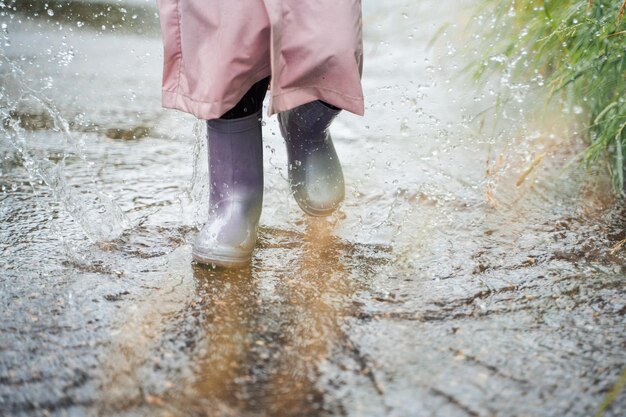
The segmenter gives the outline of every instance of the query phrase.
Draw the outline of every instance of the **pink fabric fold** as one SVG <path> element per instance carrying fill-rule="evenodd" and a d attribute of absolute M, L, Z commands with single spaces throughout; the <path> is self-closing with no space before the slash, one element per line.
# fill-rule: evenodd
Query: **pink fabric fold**
<path fill-rule="evenodd" d="M 361 85 L 362 61 L 362 25 L 360 0 L 157 0 L 163 39 L 164 54 L 162 103 L 164 107 L 178 109 L 204 119 L 215 119 L 234 107 L 253 84 L 271 75 L 269 115 L 287 110 L 318 99 L 361 116 L 365 110 Z"/>

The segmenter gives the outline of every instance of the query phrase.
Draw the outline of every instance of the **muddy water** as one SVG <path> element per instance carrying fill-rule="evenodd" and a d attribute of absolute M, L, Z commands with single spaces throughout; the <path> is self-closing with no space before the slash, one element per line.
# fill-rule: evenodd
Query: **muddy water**
<path fill-rule="evenodd" d="M 460 53 L 471 37 L 459 27 L 472 1 L 425 4 L 397 1 L 364 3 L 367 113 L 364 118 L 343 114 L 332 129 L 348 182 L 346 202 L 339 213 L 327 219 L 307 219 L 287 193 L 285 153 L 275 119 L 267 119 L 264 127 L 266 183 L 259 244 L 250 268 L 236 271 L 215 270 L 192 264 L 189 243 L 206 215 L 206 165 L 203 127 L 191 117 L 159 108 L 161 53 L 153 5 L 138 0 L 120 5 L 102 22 L 102 4 L 91 20 L 83 8 L 75 16 L 51 2 L 52 12 L 22 5 L 22 13 L 2 15 L 0 183 L 0 302 L 0 414 L 10 416 L 587 416 L 595 414 L 622 374 L 626 360 L 624 273 L 624 211 L 604 189 L 601 176 L 585 181 L 581 168 L 562 169 L 580 150 L 569 127 L 560 124 L 532 125 L 523 122 L 524 111 L 539 102 L 529 93 L 515 96 L 498 122 L 480 113 L 494 104 L 495 96 L 454 77 L 466 62 Z M 626 405 L 624 392 L 606 410 L 606 416 L 619 416 Z M 508 86 L 512 92 L 527 91 L 523 86 Z M 435 43 L 431 39 L 446 24 Z"/>

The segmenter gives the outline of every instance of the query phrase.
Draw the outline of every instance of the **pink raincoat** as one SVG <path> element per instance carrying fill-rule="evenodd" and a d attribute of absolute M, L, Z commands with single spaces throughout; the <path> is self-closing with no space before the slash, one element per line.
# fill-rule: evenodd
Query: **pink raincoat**
<path fill-rule="evenodd" d="M 234 107 L 253 84 L 271 75 L 270 115 L 319 99 L 338 107 L 360 115 L 364 112 L 363 96 L 360 82 L 362 57 L 361 0 L 157 0 L 164 43 L 164 61 L 162 103 L 164 107 L 182 110 L 203 119 L 216 119 Z"/>

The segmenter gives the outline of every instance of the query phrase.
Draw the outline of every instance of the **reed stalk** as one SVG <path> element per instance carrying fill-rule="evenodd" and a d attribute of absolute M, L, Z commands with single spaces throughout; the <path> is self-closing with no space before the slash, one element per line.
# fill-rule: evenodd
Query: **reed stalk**
<path fill-rule="evenodd" d="M 588 146 L 582 158 L 588 167 L 604 166 L 610 174 L 615 192 L 621 197 L 625 197 L 626 106 L 626 0 L 481 0 L 480 18 L 476 20 L 483 48 L 486 52 L 475 66 L 474 74 L 478 80 L 485 80 L 490 72 L 508 71 L 513 82 L 523 82 L 538 74 L 545 80 L 544 87 L 550 100 L 559 97 L 566 103 L 576 103 L 578 120 L 582 121 L 584 136 Z"/>

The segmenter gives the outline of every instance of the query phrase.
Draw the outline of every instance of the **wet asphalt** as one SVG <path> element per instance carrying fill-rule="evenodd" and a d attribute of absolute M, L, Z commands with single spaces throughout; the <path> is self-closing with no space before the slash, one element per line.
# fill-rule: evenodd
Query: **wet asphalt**
<path fill-rule="evenodd" d="M 344 416 L 443 417 L 624 415 L 625 391 L 612 396 L 626 368 L 625 215 L 622 204 L 612 198 L 602 177 L 586 176 L 583 166 L 564 167 L 581 149 L 568 128 L 557 123 L 531 124 L 523 121 L 523 110 L 541 100 L 530 93 L 508 107 L 501 121 L 482 113 L 496 100 L 461 75 L 470 39 L 460 22 L 470 14 L 471 1 L 421 4 L 400 1 L 364 2 L 366 117 L 342 114 L 331 129 L 347 180 L 346 201 L 338 213 L 326 219 L 312 219 L 301 213 L 288 192 L 285 151 L 275 118 L 264 120 L 265 196 L 258 248 L 249 268 L 231 271 L 204 267 L 191 262 L 190 241 L 206 217 L 207 182 L 203 125 L 190 116 L 160 108 L 161 47 L 154 5 L 139 0 L 111 6 L 74 4 L 74 14 L 51 2 L 52 16 L 39 3 L 2 15 L 0 186 L 0 416 Z"/>

